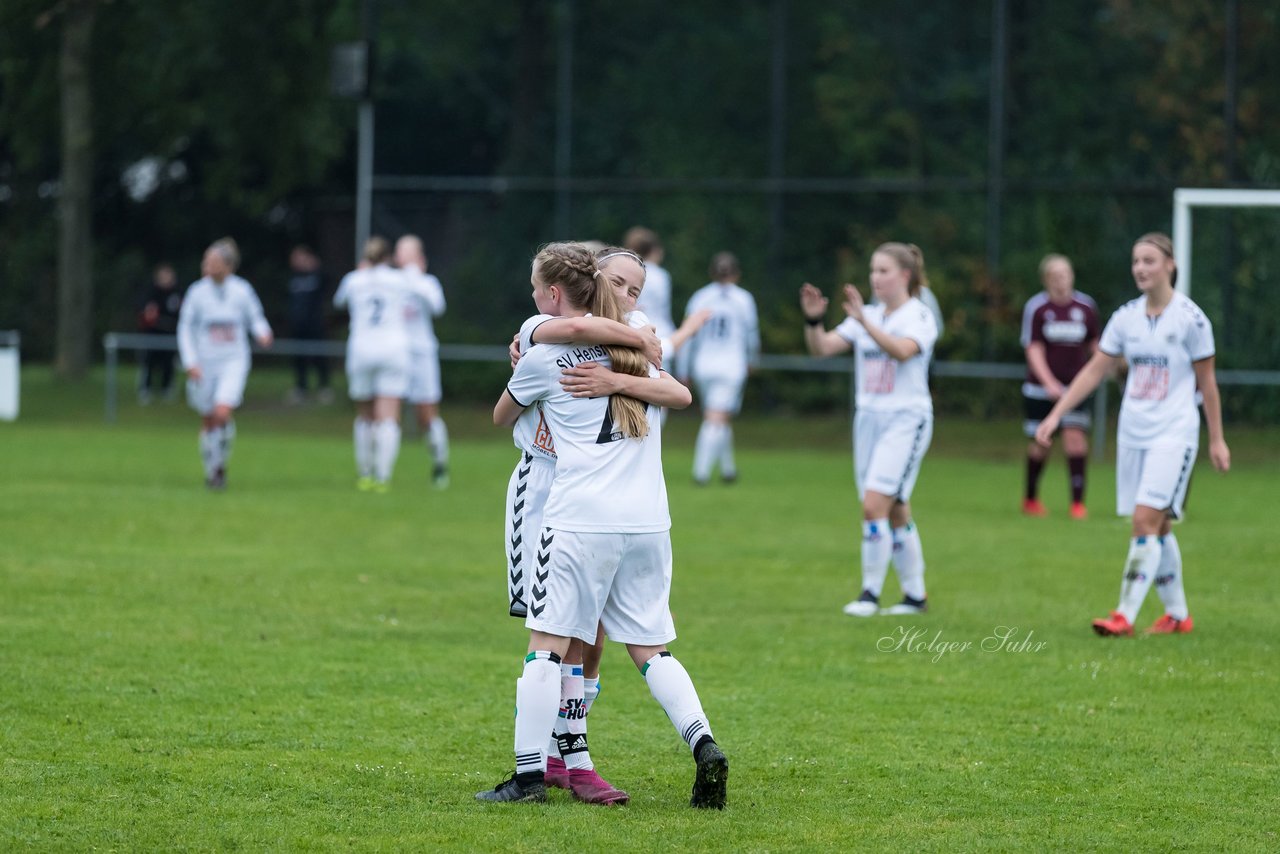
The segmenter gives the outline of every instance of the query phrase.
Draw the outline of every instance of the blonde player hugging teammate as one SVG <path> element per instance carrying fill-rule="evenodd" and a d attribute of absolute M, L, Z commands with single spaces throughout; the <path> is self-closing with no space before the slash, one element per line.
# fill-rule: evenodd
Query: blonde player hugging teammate
<path fill-rule="evenodd" d="M 867 307 L 854 285 L 844 285 L 846 319 L 832 331 L 823 329 L 828 300 L 808 282 L 800 290 L 801 307 L 806 319 L 805 340 L 811 354 L 824 357 L 854 350 L 857 382 L 854 442 L 855 481 L 863 505 L 862 588 L 860 596 L 843 607 L 846 615 L 864 617 L 881 614 L 914 614 L 926 611 L 925 567 L 920 536 L 912 517 L 910 501 L 921 463 L 933 435 L 933 411 L 926 373 L 938 332 L 933 314 L 915 295 L 926 282 L 923 255 L 916 245 L 890 242 L 878 246 L 871 258 L 870 287 L 880 303 Z M 902 602 L 881 611 L 878 605 L 890 563 L 897 571 L 903 596 Z"/>
<path fill-rule="evenodd" d="M 529 589 L 527 625 L 532 631 L 523 674 L 517 683 L 516 771 L 495 789 L 477 793 L 478 800 L 496 802 L 544 801 L 548 733 L 553 730 L 560 705 L 563 661 L 572 639 L 592 644 L 602 623 L 611 638 L 624 643 L 654 695 L 693 753 L 696 768 L 691 805 L 721 809 L 725 804 L 728 763 L 714 739 L 691 679 L 665 646 L 675 635 L 668 606 L 671 579 L 670 522 L 660 456 L 661 422 L 656 409 L 631 396 L 576 397 L 561 384 L 565 371 L 587 361 L 637 376 L 667 379 L 636 349 L 573 344 L 535 345 L 521 358 L 494 414 L 495 423 L 512 425 L 529 406 L 539 405 L 558 455 L 535 551 L 537 570 Z M 582 318 L 587 314 L 619 321 L 624 317 L 605 273 L 580 244 L 550 244 L 536 255 L 531 278 L 535 302 L 542 314 Z"/>
<path fill-rule="evenodd" d="M 1215 347 L 1212 325 L 1195 303 L 1174 289 L 1177 274 L 1172 243 L 1164 233 L 1149 233 L 1136 240 L 1131 253 L 1131 273 L 1141 295 L 1117 309 L 1104 329 L 1096 351 L 1038 427 L 1034 438 L 1047 448 L 1062 419 L 1101 383 L 1118 359 L 1124 358 L 1129 364 L 1117 431 L 1116 514 L 1132 516 L 1132 530 L 1118 605 L 1107 617 L 1093 620 L 1093 630 L 1101 636 L 1131 636 L 1140 607 L 1154 582 L 1165 611 L 1147 631 L 1158 634 L 1188 633 L 1194 629 L 1184 590 L 1180 548 L 1170 525 L 1180 519 L 1199 444 L 1200 421 L 1195 399 L 1197 388 L 1202 395 L 1211 464 L 1223 473 L 1230 468 L 1230 453 L 1223 435 L 1220 398 L 1214 369 Z"/>
<path fill-rule="evenodd" d="M 397 239 L 395 250 L 395 264 L 405 274 L 416 298 L 409 300 L 407 322 L 410 351 L 410 367 L 407 400 L 414 410 L 420 432 L 425 436 L 425 440 L 433 459 L 432 482 L 436 489 L 446 489 L 449 483 L 448 466 L 449 445 L 447 428 L 439 410 L 442 393 L 438 340 L 434 331 L 433 318 L 443 315 L 446 305 L 443 289 L 438 278 L 427 272 L 427 261 L 420 237 L 410 234 Z"/>
<path fill-rule="evenodd" d="M 241 256 L 235 241 L 228 237 L 215 241 L 204 253 L 201 266 L 202 278 L 189 288 L 179 313 L 177 334 L 181 361 L 187 376 L 188 403 L 201 415 L 202 423 L 199 444 L 207 488 L 220 491 L 226 487 L 226 471 L 235 433 L 233 414 L 241 403 L 251 360 L 246 334 L 251 334 L 262 347 L 272 344 L 272 332 L 255 291 L 249 283 L 235 274 Z"/>

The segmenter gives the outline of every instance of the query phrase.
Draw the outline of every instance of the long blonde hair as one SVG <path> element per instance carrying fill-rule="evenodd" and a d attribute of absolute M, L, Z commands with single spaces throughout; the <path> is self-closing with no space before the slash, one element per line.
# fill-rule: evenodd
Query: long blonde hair
<path fill-rule="evenodd" d="M 533 261 L 534 276 L 545 285 L 555 284 L 562 289 L 568 302 L 575 307 L 589 312 L 593 315 L 625 324 L 624 315 L 606 275 L 601 269 L 590 251 L 583 244 L 561 242 L 544 245 Z M 615 428 L 624 435 L 633 438 L 644 438 L 648 433 L 647 404 L 629 396 L 614 393 L 610 398 L 610 412 Z M 650 364 L 640 351 L 629 347 L 606 345 L 613 370 L 619 373 L 648 377 Z"/>
<path fill-rule="evenodd" d="M 876 248 L 874 253 L 884 253 L 893 258 L 900 267 L 908 272 L 908 294 L 913 297 L 918 296 L 922 287 L 927 287 L 929 283 L 925 270 L 924 256 L 921 249 L 915 243 L 886 242 Z"/>

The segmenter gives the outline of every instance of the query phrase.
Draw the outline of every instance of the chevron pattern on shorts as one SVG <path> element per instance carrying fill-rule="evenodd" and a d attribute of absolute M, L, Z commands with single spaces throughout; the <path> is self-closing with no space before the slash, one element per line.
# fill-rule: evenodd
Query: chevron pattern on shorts
<path fill-rule="evenodd" d="M 550 548 L 553 543 L 554 535 L 550 529 L 546 528 L 540 538 L 538 550 L 536 556 L 536 565 L 533 569 L 533 583 L 531 587 L 531 594 L 530 613 L 535 617 L 539 617 L 545 608 L 545 601 L 547 593 L 546 584 L 550 571 L 547 566 L 550 558 Z"/>

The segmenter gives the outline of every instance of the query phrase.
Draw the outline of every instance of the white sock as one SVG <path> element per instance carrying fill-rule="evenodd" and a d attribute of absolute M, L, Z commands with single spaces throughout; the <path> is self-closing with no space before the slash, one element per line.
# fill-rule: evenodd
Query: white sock
<path fill-rule="evenodd" d="M 584 678 L 584 706 L 585 714 L 589 715 L 592 707 L 601 692 L 599 677 L 589 678 Z"/>
<path fill-rule="evenodd" d="M 733 478 L 736 474 L 736 463 L 734 457 L 733 432 L 730 424 L 721 425 L 722 436 L 720 442 L 719 459 L 721 478 Z"/>
<path fill-rule="evenodd" d="M 353 434 L 355 457 L 358 476 L 362 478 L 371 477 L 373 473 L 374 442 L 373 425 L 372 421 L 357 417 L 354 423 Z"/>
<path fill-rule="evenodd" d="M 561 698 L 559 715 L 555 725 L 555 731 L 559 755 L 564 759 L 567 768 L 590 770 L 594 767 L 589 753 L 586 732 L 586 718 L 582 664 L 561 664 Z"/>
<path fill-rule="evenodd" d="M 904 527 L 892 529 L 892 563 L 896 569 L 904 596 L 918 601 L 926 598 L 924 578 L 925 568 L 921 542 L 917 527 L 909 521 Z"/>
<path fill-rule="evenodd" d="M 863 521 L 863 536 L 861 549 L 862 565 L 862 589 L 870 592 L 878 598 L 881 594 L 893 552 L 893 543 L 888 518 Z"/>
<path fill-rule="evenodd" d="M 1163 548 L 1159 538 L 1155 536 L 1140 536 L 1132 538 L 1123 578 L 1120 600 L 1116 610 L 1120 611 L 1132 625 L 1160 567 Z"/>
<path fill-rule="evenodd" d="M 433 419 L 427 429 L 426 442 L 434 461 L 437 466 L 447 466 L 449 454 L 448 432 L 445 422 L 440 417 Z"/>
<path fill-rule="evenodd" d="M 545 772 L 547 755 L 547 734 L 555 727 L 560 695 L 560 668 L 558 656 L 546 651 L 530 652 L 526 658 L 522 675 L 517 681 L 516 690 L 515 749 L 517 774 L 538 771 Z"/>
<path fill-rule="evenodd" d="M 223 426 L 221 430 L 221 460 L 220 465 L 225 467 L 230 458 L 236 434 L 236 428 L 234 420 L 228 420 Z"/>
<path fill-rule="evenodd" d="M 199 435 L 199 442 L 200 454 L 206 479 L 211 478 L 216 470 L 221 464 L 220 460 L 221 440 L 218 428 L 207 430 L 202 430 Z"/>
<path fill-rule="evenodd" d="M 712 466 L 718 454 L 719 426 L 705 420 L 701 425 L 696 439 L 693 469 L 693 476 L 696 481 L 705 482 L 710 479 Z"/>
<path fill-rule="evenodd" d="M 695 688 L 686 670 L 670 653 L 659 653 L 647 661 L 642 671 L 652 694 L 662 707 L 681 736 L 692 750 L 703 736 L 711 736 L 711 729 L 702 708 Z"/>
<path fill-rule="evenodd" d="M 385 483 L 390 481 L 400 447 L 401 433 L 400 425 L 393 419 L 383 419 L 373 423 L 374 476 L 377 481 Z"/>
<path fill-rule="evenodd" d="M 1175 536 L 1172 532 L 1162 538 L 1163 544 L 1162 556 L 1155 579 L 1156 590 L 1167 614 L 1177 620 L 1186 619 L 1189 613 L 1184 590 L 1182 572 L 1182 561 L 1179 544 Z"/>

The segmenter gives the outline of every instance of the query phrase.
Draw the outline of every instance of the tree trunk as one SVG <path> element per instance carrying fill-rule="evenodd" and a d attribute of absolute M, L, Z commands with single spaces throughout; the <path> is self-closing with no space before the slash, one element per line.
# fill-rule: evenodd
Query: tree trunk
<path fill-rule="evenodd" d="M 88 368 L 92 334 L 93 283 L 92 278 L 92 173 L 93 147 L 89 63 L 96 3 L 92 2 L 72 2 L 67 4 L 63 21 L 59 67 L 61 106 L 61 173 L 59 203 L 58 312 L 56 371 L 61 378 L 74 379 L 82 378 Z"/>

